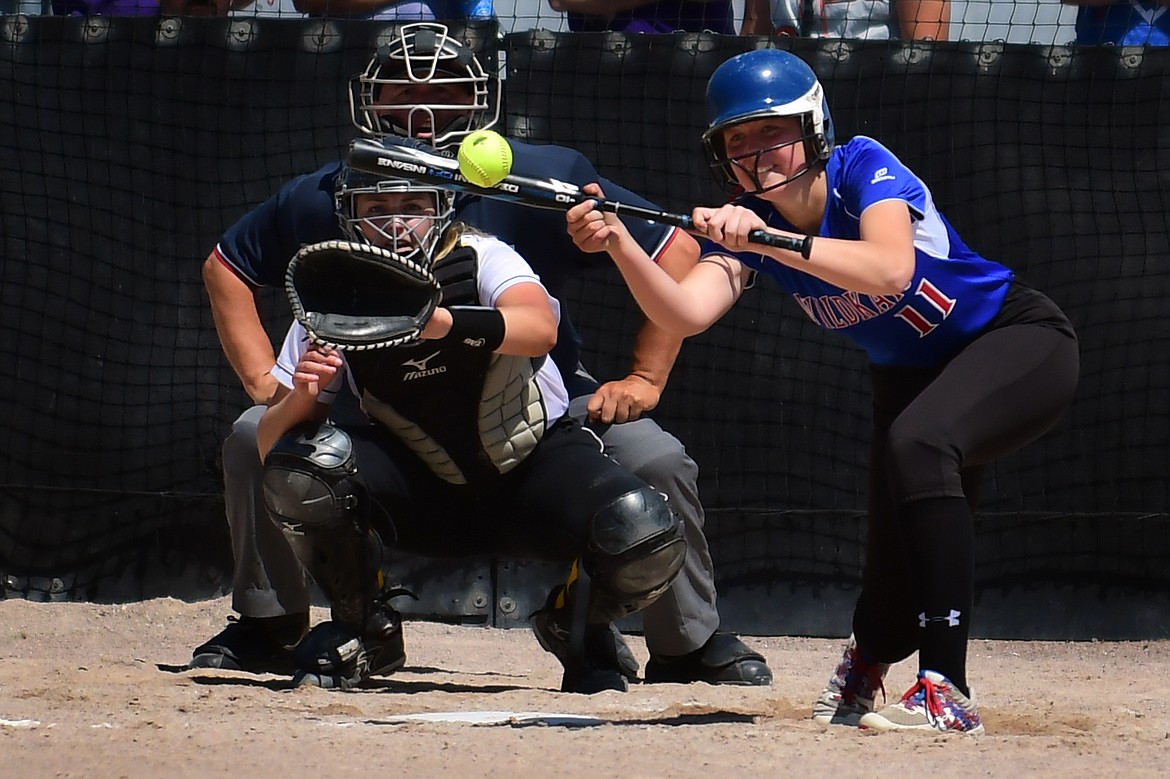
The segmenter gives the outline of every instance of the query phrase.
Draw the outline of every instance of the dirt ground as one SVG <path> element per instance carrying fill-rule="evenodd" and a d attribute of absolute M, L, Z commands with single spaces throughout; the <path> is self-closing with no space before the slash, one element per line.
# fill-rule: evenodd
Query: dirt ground
<path fill-rule="evenodd" d="M 822 729 L 809 719 L 812 704 L 839 657 L 841 641 L 784 637 L 747 638 L 769 661 L 777 676 L 772 688 L 733 688 L 702 685 L 636 685 L 629 693 L 559 694 L 559 667 L 526 631 L 408 622 L 406 668 L 366 689 L 348 693 L 290 686 L 288 678 L 213 671 L 179 671 L 193 647 L 219 630 L 231 608 L 227 597 L 196 603 L 165 599 L 122 605 L 0 601 L 0 759 L 5 777 L 295 777 L 446 776 L 503 777 L 660 777 L 855 776 L 1081 776 L 1165 777 L 1170 756 L 1170 642 L 1088 643 L 977 641 L 972 646 L 970 669 L 988 733 L 977 737 Z M 895 698 L 911 683 L 914 668 L 903 663 L 888 678 L 889 695 Z M 635 636 L 630 643 L 644 663 L 645 644 Z"/>

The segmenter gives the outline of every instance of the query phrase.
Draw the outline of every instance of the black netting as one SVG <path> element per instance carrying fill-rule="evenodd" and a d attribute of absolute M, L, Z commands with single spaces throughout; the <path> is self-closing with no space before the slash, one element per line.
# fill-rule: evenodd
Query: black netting
<path fill-rule="evenodd" d="M 10 405 L 0 432 L 0 568 L 10 592 L 92 598 L 128 597 L 223 590 L 231 564 L 222 510 L 219 444 L 247 399 L 220 352 L 200 278 L 200 265 L 225 227 L 291 177 L 338 157 L 351 137 L 345 88 L 388 26 L 366 22 L 38 18 L 0 28 L 0 304 L 5 340 L 0 394 Z M 774 42 L 809 60 L 826 85 L 838 136 L 875 135 L 927 180 L 941 210 L 976 251 L 1004 262 L 1063 306 L 1081 334 L 1083 376 L 1075 405 L 1056 431 L 990 470 L 982 493 L 979 582 L 984 589 L 1085 582 L 1165 593 L 1169 555 L 1166 465 L 1170 434 L 1170 330 L 1161 312 L 1170 297 L 1167 146 L 1167 49 L 798 40 Z M 721 588 L 756 599 L 788 586 L 854 587 L 862 550 L 868 393 L 862 353 L 808 321 L 764 281 L 716 328 L 687 342 L 656 418 L 696 457 Z M 698 152 L 705 78 L 725 59 L 762 41 L 710 35 L 634 36 L 533 31 L 506 35 L 506 128 L 516 138 L 578 147 L 606 175 L 676 211 L 721 197 Z M 576 281 L 565 305 L 587 337 L 587 364 L 602 378 L 623 375 L 640 316 L 615 272 Z M 266 297 L 275 341 L 287 321 L 284 300 L 275 292 Z M 494 44 L 493 27 L 480 25 L 468 33 L 481 46 Z"/>

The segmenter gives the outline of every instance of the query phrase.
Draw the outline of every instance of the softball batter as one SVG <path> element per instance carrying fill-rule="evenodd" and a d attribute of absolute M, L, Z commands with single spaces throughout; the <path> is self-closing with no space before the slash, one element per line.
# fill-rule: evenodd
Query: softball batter
<path fill-rule="evenodd" d="M 969 249 L 935 207 L 928 186 L 877 141 L 862 135 L 838 146 L 823 89 L 809 65 L 785 51 L 757 50 L 734 57 L 715 70 L 707 89 L 708 128 L 702 139 L 712 167 L 743 191 L 731 204 L 693 210 L 696 231 L 707 238 L 699 264 L 679 283 L 651 263 L 619 221 L 585 203 L 568 212 L 569 231 L 582 250 L 609 252 L 646 314 L 660 326 L 684 336 L 701 332 L 719 320 L 760 273 L 771 278 L 818 324 L 852 339 L 869 357 L 874 410 L 870 461 L 869 524 L 863 587 L 853 614 L 853 638 L 813 711 L 816 721 L 878 729 L 920 729 L 977 733 L 984 730 L 967 679 L 966 659 L 974 590 L 974 504 L 982 467 L 1039 437 L 1055 424 L 1072 399 L 1080 370 L 1077 340 L 1069 320 L 1051 300 L 1020 282 L 1009 268 Z M 875 696 L 890 665 L 918 651 L 918 681 L 898 702 L 875 711 Z M 805 240 L 801 252 L 775 249 L 748 242 L 748 234 L 759 229 Z"/>

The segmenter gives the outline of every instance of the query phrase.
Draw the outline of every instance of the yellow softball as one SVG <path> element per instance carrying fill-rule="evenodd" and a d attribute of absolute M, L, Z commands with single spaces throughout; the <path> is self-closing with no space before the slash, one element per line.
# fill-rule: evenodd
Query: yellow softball
<path fill-rule="evenodd" d="M 513 158 L 512 151 L 506 139 L 493 130 L 476 130 L 465 137 L 458 148 L 457 158 L 460 172 L 470 183 L 481 187 L 494 187 L 510 174 Z"/>

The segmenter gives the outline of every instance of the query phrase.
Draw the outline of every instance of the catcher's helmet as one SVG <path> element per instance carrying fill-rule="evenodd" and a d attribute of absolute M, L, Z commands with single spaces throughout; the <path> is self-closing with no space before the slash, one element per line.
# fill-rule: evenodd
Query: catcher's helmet
<path fill-rule="evenodd" d="M 426 266 L 430 265 L 441 237 L 454 220 L 454 193 L 443 189 L 421 185 L 407 180 L 389 178 L 361 172 L 344 165 L 338 176 L 335 189 L 335 208 L 343 233 L 352 241 L 376 245 Z M 357 196 L 362 195 L 403 194 L 418 194 L 419 198 L 399 198 L 364 212 L 360 211 Z"/>
<path fill-rule="evenodd" d="M 450 35 L 447 27 L 441 23 L 421 22 L 400 26 L 391 42 L 380 47 L 365 69 L 350 81 L 350 105 L 352 122 L 364 135 L 375 137 L 390 135 L 413 137 L 423 130 L 431 131 L 430 144 L 439 149 L 457 145 L 468 133 L 493 126 L 498 119 L 498 102 L 493 99 L 493 92 L 498 95 L 498 77 L 490 78 L 470 48 Z M 467 91 L 471 101 L 440 103 L 386 103 L 381 96 L 382 87 L 389 85 L 408 86 L 414 84 L 449 84 Z"/>
<path fill-rule="evenodd" d="M 732 168 L 736 161 L 726 156 L 724 149 L 724 130 L 742 122 L 773 116 L 791 116 L 801 119 L 807 166 L 776 187 L 793 180 L 809 170 L 814 162 L 827 159 L 835 145 L 834 129 L 823 89 L 814 72 L 804 61 L 788 52 L 772 49 L 761 49 L 744 53 L 731 58 L 718 67 L 709 80 L 706 95 L 708 129 L 703 133 L 702 142 L 712 169 L 718 171 L 733 184 L 737 183 Z M 754 177 L 754 165 L 749 173 Z"/>

